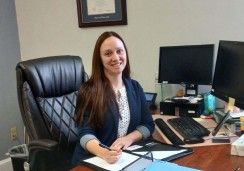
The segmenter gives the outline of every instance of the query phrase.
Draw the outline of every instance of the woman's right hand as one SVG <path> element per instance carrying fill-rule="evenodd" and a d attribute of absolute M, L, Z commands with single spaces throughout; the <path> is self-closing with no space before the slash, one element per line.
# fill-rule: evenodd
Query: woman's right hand
<path fill-rule="evenodd" d="M 118 150 L 114 149 L 109 150 L 104 148 L 103 151 L 102 157 L 101 155 L 100 157 L 102 158 L 107 162 L 110 164 L 112 164 L 118 161 L 122 154 L 122 150 Z"/>
<path fill-rule="evenodd" d="M 112 164 L 119 160 L 120 156 L 121 158 L 122 150 L 120 148 L 116 148 L 112 146 L 110 147 L 101 147 L 99 144 L 101 143 L 96 139 L 92 139 L 86 143 L 86 149 L 91 153 L 103 159 L 110 164 Z"/>

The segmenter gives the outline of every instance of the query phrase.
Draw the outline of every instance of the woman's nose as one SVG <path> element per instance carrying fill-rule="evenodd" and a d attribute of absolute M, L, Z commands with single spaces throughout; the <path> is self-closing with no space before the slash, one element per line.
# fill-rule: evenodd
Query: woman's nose
<path fill-rule="evenodd" d="M 119 60 L 119 55 L 116 53 L 114 53 L 112 59 L 112 60 L 116 61 L 114 60 Z"/>

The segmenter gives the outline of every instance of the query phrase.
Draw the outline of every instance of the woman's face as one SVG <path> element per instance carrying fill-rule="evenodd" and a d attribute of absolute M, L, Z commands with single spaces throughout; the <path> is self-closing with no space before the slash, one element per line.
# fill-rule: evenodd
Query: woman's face
<path fill-rule="evenodd" d="M 104 68 L 105 75 L 115 76 L 120 75 L 122 75 L 122 71 L 123 71 L 126 65 L 127 60 L 127 56 L 125 48 L 122 41 L 116 37 L 112 36 L 108 38 L 101 44 L 100 51 L 101 58 Z"/>

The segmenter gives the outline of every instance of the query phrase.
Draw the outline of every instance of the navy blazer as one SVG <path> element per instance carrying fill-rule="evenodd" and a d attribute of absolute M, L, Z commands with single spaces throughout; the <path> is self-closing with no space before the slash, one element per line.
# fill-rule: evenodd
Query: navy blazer
<path fill-rule="evenodd" d="M 148 107 L 146 101 L 145 95 L 142 88 L 138 82 L 134 80 L 130 79 L 123 79 L 124 84 L 126 88 L 127 95 L 130 112 L 130 121 L 127 133 L 128 134 L 134 131 L 139 126 L 145 126 L 150 132 L 152 134 L 154 130 L 154 123 Z M 90 134 L 94 135 L 102 143 L 108 146 L 110 146 L 117 138 L 118 131 L 119 115 L 118 111 L 115 106 L 109 106 L 107 113 L 106 111 L 104 122 L 101 127 L 97 130 L 93 130 L 88 123 L 89 114 L 85 114 L 81 125 L 79 129 L 79 136 L 80 138 L 85 135 Z M 90 155 L 86 150 L 81 147 L 80 142 L 77 142 L 77 144 L 73 154 L 72 163 L 77 165 L 80 161 L 80 160 L 85 158 Z"/>

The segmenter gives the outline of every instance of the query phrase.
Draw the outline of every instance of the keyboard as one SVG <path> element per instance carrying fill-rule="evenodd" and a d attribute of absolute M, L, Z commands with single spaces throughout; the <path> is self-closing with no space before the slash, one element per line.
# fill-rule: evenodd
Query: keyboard
<path fill-rule="evenodd" d="M 185 143 L 173 132 L 170 128 L 163 120 L 164 119 L 158 118 L 156 120 L 155 118 L 155 123 L 159 128 L 162 133 L 167 137 L 172 144 L 177 145 L 184 145 Z"/>
<path fill-rule="evenodd" d="M 204 127 L 199 123 L 192 118 L 190 117 L 178 117 L 180 118 L 176 118 L 168 119 L 168 123 L 185 139 L 189 138 L 190 137 L 201 137 L 208 136 L 210 133 L 210 131 Z"/>

